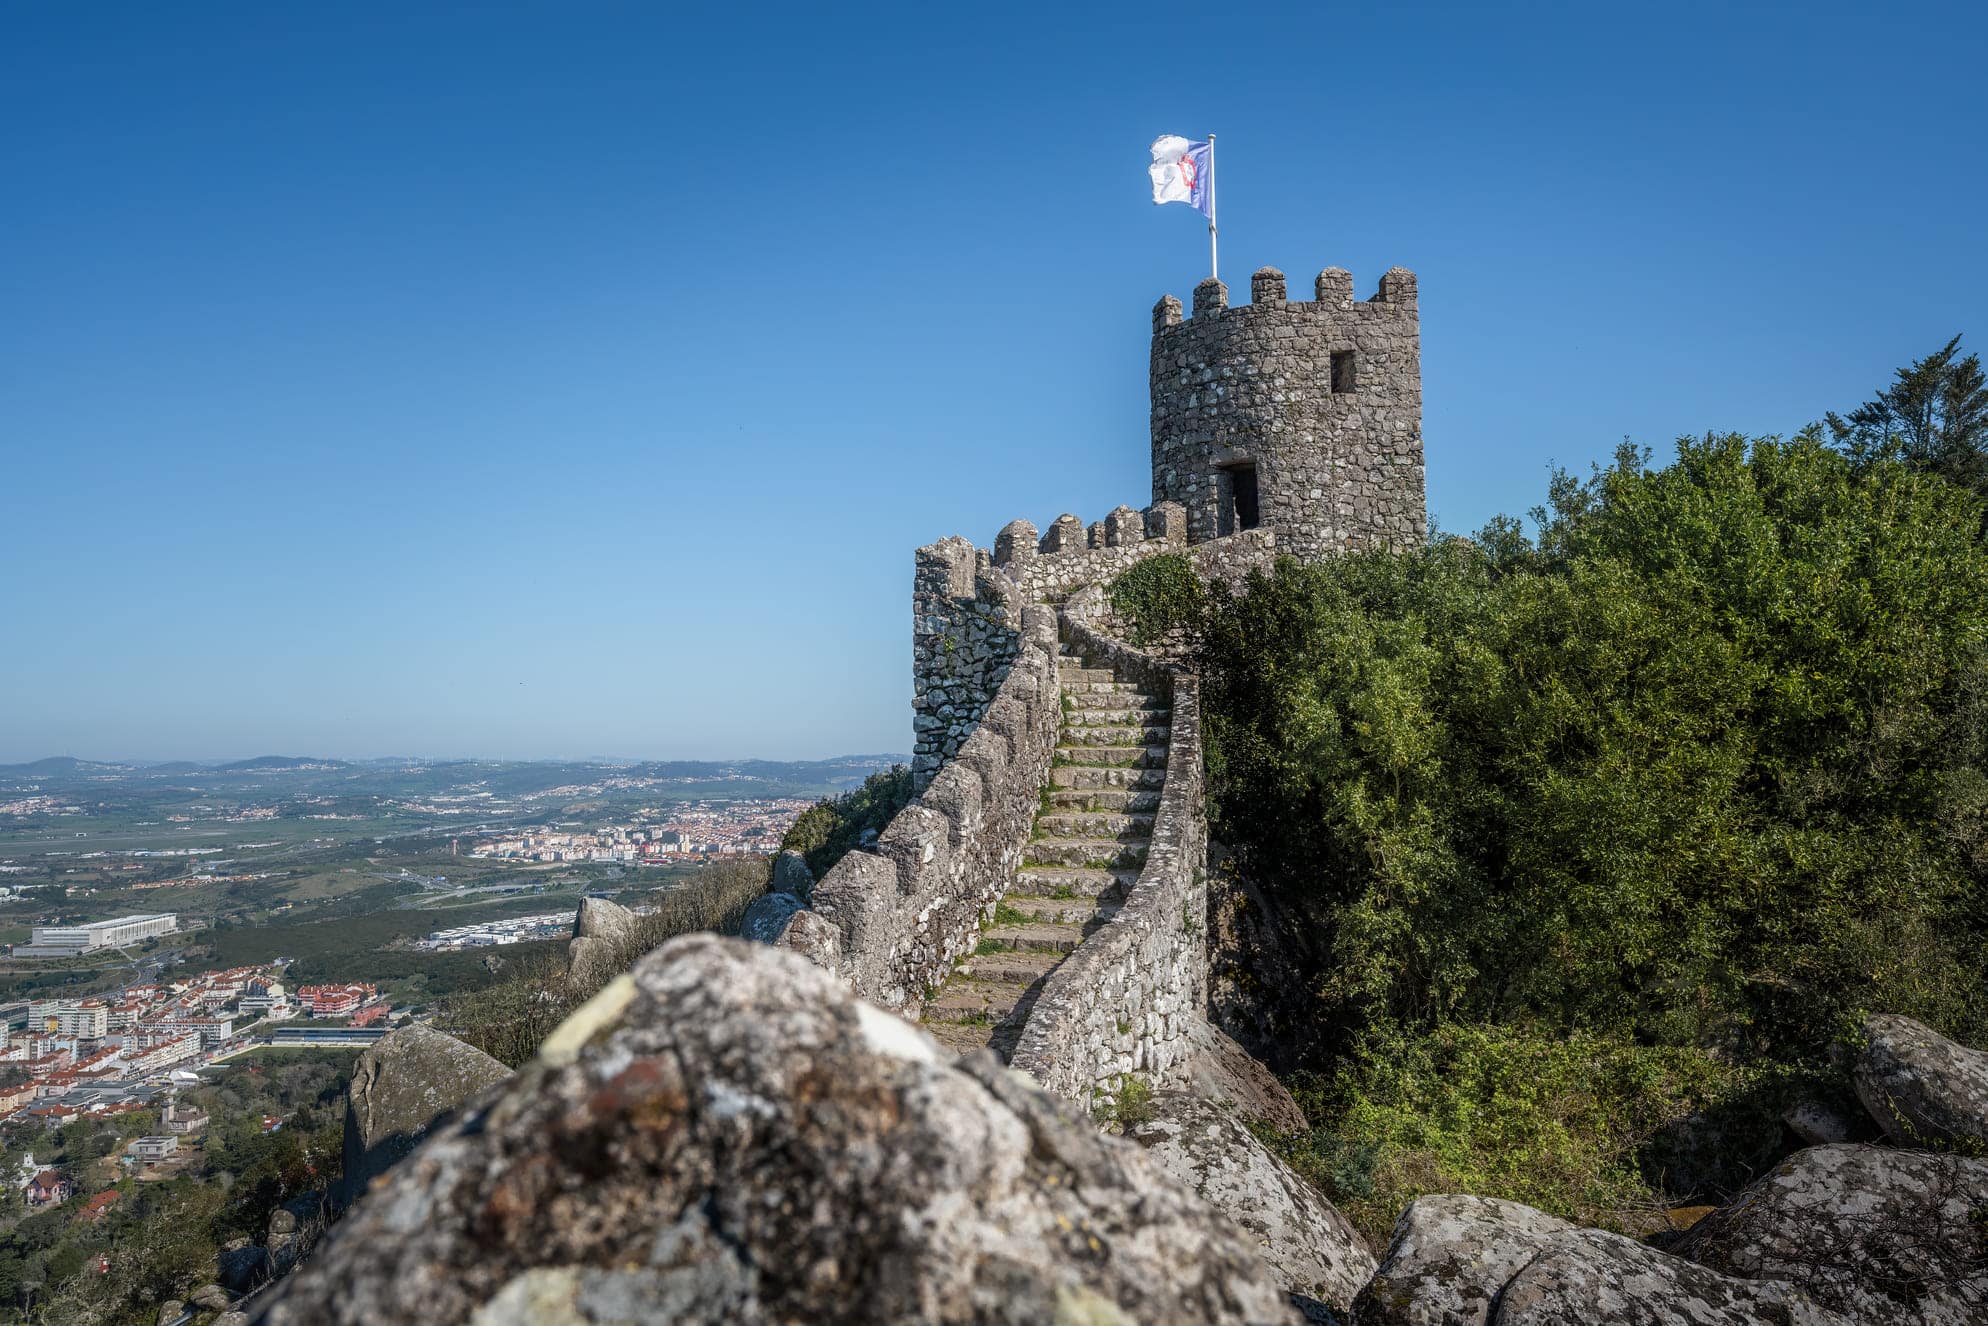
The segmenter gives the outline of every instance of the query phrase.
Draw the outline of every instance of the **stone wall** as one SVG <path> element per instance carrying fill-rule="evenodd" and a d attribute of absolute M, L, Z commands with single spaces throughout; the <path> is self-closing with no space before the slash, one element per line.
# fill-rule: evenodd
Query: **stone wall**
<path fill-rule="evenodd" d="M 1266 267 L 1252 277 L 1252 304 L 1229 309 L 1226 287 L 1211 278 L 1195 288 L 1193 318 L 1183 321 L 1179 301 L 1167 295 L 1154 310 L 1151 358 L 1151 439 L 1154 500 L 1180 502 L 1186 509 L 1190 542 L 1199 543 L 1236 531 L 1236 467 L 1254 467 L 1260 525 L 1277 530 L 1281 550 L 1308 560 L 1373 544 L 1413 545 L 1426 537 L 1416 277 L 1401 267 L 1388 271 L 1372 301 L 1354 301 L 1351 274 L 1334 267 L 1319 273 L 1315 301 L 1287 301 L 1283 273 Z"/>
<path fill-rule="evenodd" d="M 1021 603 L 1012 580 L 994 570 L 990 556 L 956 535 L 917 550 L 915 555 L 913 659 L 914 703 L 914 786 L 922 790 L 957 752 L 985 714 L 1020 650 Z"/>
<path fill-rule="evenodd" d="M 1107 635 L 1099 628 L 1105 611 L 1103 588 L 1094 586 L 1073 596 L 1061 614 L 1064 636 L 1093 666 L 1110 667 L 1172 698 L 1169 760 L 1146 863 L 1121 909 L 1050 975 L 1023 1029 L 1011 1062 L 1052 1092 L 1080 1101 L 1113 1089 L 1134 1073 L 1157 1085 L 1191 1052 L 1206 1003 L 1206 829 L 1199 679 Z"/>
<path fill-rule="evenodd" d="M 979 721 L 916 799 L 892 821 L 870 851 L 851 851 L 814 886 L 810 909 L 795 914 L 776 941 L 843 975 L 865 999 L 900 1012 L 917 1004 L 977 943 L 981 921 L 1005 891 L 1024 851 L 1054 751 L 1061 719 L 1054 610 L 1034 605 L 1022 611 L 1016 654 Z"/>

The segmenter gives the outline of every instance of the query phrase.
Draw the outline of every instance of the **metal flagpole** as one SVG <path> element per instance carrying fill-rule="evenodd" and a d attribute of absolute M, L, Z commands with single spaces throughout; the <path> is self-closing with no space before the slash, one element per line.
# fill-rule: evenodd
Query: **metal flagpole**
<path fill-rule="evenodd" d="M 1219 280 L 1217 249 L 1215 147 L 1215 134 L 1209 133 L 1209 226 L 1211 257 L 1211 278 Z"/>

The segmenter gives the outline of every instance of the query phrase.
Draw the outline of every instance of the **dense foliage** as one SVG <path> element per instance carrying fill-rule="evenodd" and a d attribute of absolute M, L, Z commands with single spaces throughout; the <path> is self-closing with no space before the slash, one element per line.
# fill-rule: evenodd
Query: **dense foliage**
<path fill-rule="evenodd" d="M 1630 449 L 1586 482 L 1558 475 L 1532 540 L 1512 521 L 1410 553 L 1377 552 L 1254 576 L 1240 596 L 1214 590 L 1204 640 L 1215 830 L 1292 920 L 1313 979 L 1306 1005 L 1337 1078 L 1315 1098 L 1336 1121 L 1327 1134 L 1379 1146 L 1382 1187 L 1400 1199 L 1424 1180 L 1539 1197 L 1508 1145 L 1477 1152 L 1485 1164 L 1460 1175 L 1485 1111 L 1453 1109 L 1500 1064 L 1577 1042 L 1596 1073 L 1584 1086 L 1541 1072 L 1561 1096 L 1611 1099 L 1610 1118 L 1660 1117 L 1815 1070 L 1861 1010 L 1902 1011 L 1963 1039 L 1988 1035 L 1988 692 L 1988 569 L 1979 499 L 1904 463 L 1853 463 L 1810 432 L 1790 442 L 1724 436 L 1685 442 L 1661 470 Z M 1633 1159 L 1612 1144 L 1583 1182 L 1621 1179 Z M 1563 1183 L 1558 1208 L 1597 1218 Z"/>
<path fill-rule="evenodd" d="M 1205 611 L 1206 593 L 1189 559 L 1181 553 L 1165 553 L 1140 561 L 1116 577 L 1107 588 L 1107 597 L 1114 615 L 1126 625 L 1130 643 L 1142 646 L 1157 642 L 1176 630 L 1193 626 Z"/>
<path fill-rule="evenodd" d="M 897 765 L 870 775 L 861 786 L 834 798 L 824 798 L 801 814 L 783 837 L 779 849 L 802 853 L 815 879 L 819 879 L 850 850 L 862 844 L 867 833 L 880 834 L 912 797 L 912 777 L 907 766 Z"/>
<path fill-rule="evenodd" d="M 1834 439 L 1859 466 L 1896 461 L 1933 473 L 1988 495 L 1988 380 L 1977 354 L 1960 355 L 1958 335 L 1939 350 L 1895 372 L 1894 382 L 1844 417 L 1832 413 L 1825 418 Z"/>

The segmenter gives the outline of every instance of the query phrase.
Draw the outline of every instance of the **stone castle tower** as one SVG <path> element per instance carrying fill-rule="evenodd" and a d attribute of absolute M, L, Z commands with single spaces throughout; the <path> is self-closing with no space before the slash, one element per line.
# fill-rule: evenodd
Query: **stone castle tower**
<path fill-rule="evenodd" d="M 1275 532 L 1278 550 L 1307 560 L 1368 545 L 1417 545 L 1426 535 L 1416 277 L 1401 267 L 1385 273 L 1372 300 L 1355 301 L 1350 272 L 1330 267 L 1317 276 L 1314 302 L 1287 300 L 1284 273 L 1266 266 L 1252 276 L 1250 305 L 1230 309 L 1225 285 L 1211 278 L 1195 288 L 1193 316 L 1183 321 L 1181 303 L 1169 294 L 1154 308 L 1151 359 L 1152 500 L 1179 502 L 1187 511 L 1188 541 L 1196 544 L 1259 526 Z"/>

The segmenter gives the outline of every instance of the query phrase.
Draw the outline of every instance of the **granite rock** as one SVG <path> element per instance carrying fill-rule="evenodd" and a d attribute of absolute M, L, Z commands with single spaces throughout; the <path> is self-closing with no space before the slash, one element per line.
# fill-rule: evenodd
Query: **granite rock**
<path fill-rule="evenodd" d="M 747 907 L 740 924 L 740 936 L 753 942 L 772 943 L 779 938 L 790 919 L 803 908 L 802 899 L 788 892 L 770 892 L 756 899 Z"/>
<path fill-rule="evenodd" d="M 1142 1145 L 1167 1173 L 1191 1187 L 1250 1236 L 1287 1290 L 1345 1312 L 1376 1269 L 1376 1260 L 1357 1231 L 1321 1193 L 1264 1147 L 1231 1112 L 1195 1094 L 1164 1090 L 1153 1097 L 1154 1118 L 1128 1127 L 1125 1136 Z"/>
<path fill-rule="evenodd" d="M 350 1085 L 343 1143 L 344 1183 L 352 1197 L 361 1194 L 372 1181 L 412 1150 L 434 1123 L 486 1087 L 508 1076 L 508 1070 L 494 1058 L 437 1030 L 418 1023 L 394 1031 L 366 1049 L 356 1061 Z"/>
<path fill-rule="evenodd" d="M 1988 1161 L 1869 1145 L 1839 1144 L 1814 1147 L 1797 1153 L 1719 1210 L 1700 1221 L 1672 1251 L 1732 1276 L 1787 1281 L 1804 1287 L 1817 1300 L 1859 1321 L 1918 1323 L 1922 1326 L 1956 1326 L 1988 1320 Z"/>
<path fill-rule="evenodd" d="M 1797 1288 L 1780 1282 L 1736 1278 L 1605 1231 L 1578 1227 L 1518 1203 L 1463 1195 L 1438 1195 L 1418 1199 L 1402 1214 L 1379 1270 L 1360 1295 L 1353 1314 L 1361 1326 L 1651 1326 L 1678 1322 L 1701 1326 L 1850 1326 Z"/>
<path fill-rule="evenodd" d="M 1854 1062 L 1851 1076 L 1859 1098 L 1888 1136 L 1909 1147 L 1956 1143 L 1988 1144 L 1988 1052 L 1967 1048 L 1908 1018 L 1889 1014 L 1870 1017 L 1863 1026 L 1864 1043 Z"/>
<path fill-rule="evenodd" d="M 541 1058 L 437 1131 L 341 1222 L 260 1318 L 272 1326 L 390 1321 L 434 1323 L 587 1322 L 1246 1322 L 1298 1320 L 1276 1276 L 1228 1221 L 1131 1142 L 1101 1136 L 1088 1119 L 983 1054 L 955 1061 L 917 1028 L 854 998 L 840 982 L 787 950 L 696 934 L 663 945 L 574 1016 L 580 1030 L 555 1032 Z"/>

